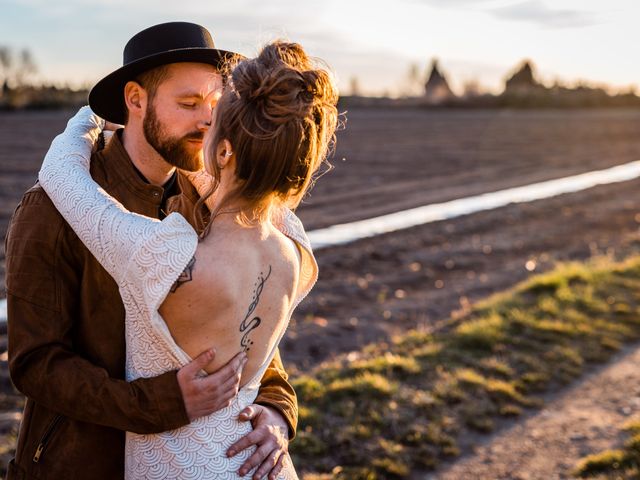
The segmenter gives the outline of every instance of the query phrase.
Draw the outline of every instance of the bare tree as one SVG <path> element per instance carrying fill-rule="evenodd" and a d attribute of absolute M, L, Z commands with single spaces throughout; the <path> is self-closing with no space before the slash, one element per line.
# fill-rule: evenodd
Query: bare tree
<path fill-rule="evenodd" d="M 409 80 L 412 90 L 419 91 L 421 92 L 424 83 L 420 69 L 419 65 L 416 63 L 412 63 L 409 70 Z"/>
<path fill-rule="evenodd" d="M 402 93 L 402 95 L 407 96 L 417 96 L 421 94 L 424 87 L 424 79 L 420 67 L 417 63 L 411 63 L 407 72 Z"/>
<path fill-rule="evenodd" d="M 10 75 L 10 71 L 12 67 L 13 61 L 11 50 L 5 46 L 0 46 L 0 82 L 4 83 L 7 81 Z"/>
<path fill-rule="evenodd" d="M 23 49 L 20 53 L 19 62 L 15 70 L 15 80 L 17 85 L 21 86 L 25 85 L 30 78 L 37 73 L 37 68 L 33 59 L 31 52 L 27 49 Z"/>
<path fill-rule="evenodd" d="M 482 93 L 482 87 L 477 79 L 471 79 L 464 82 L 463 89 L 463 98 L 474 98 L 480 96 Z"/>
<path fill-rule="evenodd" d="M 357 76 L 352 76 L 350 79 L 350 94 L 353 96 L 359 96 L 361 95 L 360 84 L 359 80 Z"/>

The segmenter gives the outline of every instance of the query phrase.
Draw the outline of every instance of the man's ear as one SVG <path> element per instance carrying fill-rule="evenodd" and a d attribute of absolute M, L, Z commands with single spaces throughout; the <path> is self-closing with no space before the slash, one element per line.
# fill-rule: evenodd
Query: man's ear
<path fill-rule="evenodd" d="M 124 97 L 126 106 L 129 112 L 129 117 L 133 116 L 141 118 L 143 117 L 146 111 L 148 96 L 146 90 L 138 83 L 134 81 L 130 81 L 126 83 L 124 90 Z"/>
<path fill-rule="evenodd" d="M 219 142 L 217 149 L 216 158 L 217 163 L 220 169 L 224 168 L 232 161 L 234 153 L 231 144 L 227 139 L 223 139 L 223 140 Z"/>

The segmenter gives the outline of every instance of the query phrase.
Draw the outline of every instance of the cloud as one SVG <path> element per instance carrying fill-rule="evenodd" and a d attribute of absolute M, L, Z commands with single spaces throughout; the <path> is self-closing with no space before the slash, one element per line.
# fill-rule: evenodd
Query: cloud
<path fill-rule="evenodd" d="M 465 7 L 476 7 L 480 9 L 487 5 L 487 4 L 496 3 L 496 0 L 406 0 L 407 3 L 419 4 L 424 5 L 446 9 L 453 9 Z"/>
<path fill-rule="evenodd" d="M 590 26 L 599 23 L 596 15 L 591 12 L 565 9 L 554 9 L 547 7 L 541 0 L 528 0 L 502 7 L 493 8 L 488 11 L 495 16 L 502 19 L 530 22 L 546 27 L 553 28 L 569 28 Z"/>
<path fill-rule="evenodd" d="M 439 7 L 454 7 L 468 5 L 475 5 L 485 3 L 490 0 L 409 0 L 414 3 L 418 3 L 428 5 Z"/>
<path fill-rule="evenodd" d="M 54 15 L 62 11 L 66 13 L 76 11 L 83 12 L 92 11 L 115 12 L 123 17 L 123 8 L 126 8 L 127 15 L 148 15 L 153 16 L 159 12 L 178 17 L 214 14 L 223 16 L 240 12 L 244 12 L 245 16 L 265 15 L 272 19 L 283 15 L 283 9 L 260 0 L 236 0 L 232 2 L 218 2 L 214 4 L 208 0 L 184 0 L 180 3 L 173 0 L 137 0 L 133 3 L 129 0 L 93 0 L 89 3 L 84 0 L 61 0 L 54 2 L 47 0 L 5 0 L 10 4 L 36 10 L 41 13 Z M 295 14 L 296 10 L 286 9 L 285 11 L 287 16 Z"/>
<path fill-rule="evenodd" d="M 527 0 L 523 1 L 503 0 L 406 0 L 411 3 L 452 10 L 456 9 L 473 10 L 488 13 L 499 19 L 531 22 L 548 28 L 567 28 L 591 26 L 599 23 L 597 16 L 592 12 L 567 9 L 555 9 L 547 7 L 542 0 Z"/>

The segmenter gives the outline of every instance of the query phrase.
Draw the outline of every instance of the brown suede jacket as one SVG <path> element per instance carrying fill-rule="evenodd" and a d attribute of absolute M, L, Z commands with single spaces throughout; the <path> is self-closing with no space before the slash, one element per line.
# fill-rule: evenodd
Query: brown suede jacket
<path fill-rule="evenodd" d="M 143 378 L 130 382 L 125 382 L 125 311 L 115 282 L 85 247 L 57 211 L 44 191 L 36 184 L 24 196 L 11 221 L 6 240 L 6 276 L 10 373 L 14 383 L 27 399 L 18 439 L 16 455 L 9 465 L 8 479 L 75 479 L 110 480 L 123 478 L 125 432 L 156 433 L 180 427 L 189 422 L 174 370 L 153 378 Z M 161 216 L 164 188 L 146 183 L 135 169 L 118 136 L 114 135 L 107 148 L 92 155 L 91 174 L 100 185 L 132 211 L 155 218 Z M 292 438 L 297 422 L 297 401 L 280 358 L 277 354 L 263 378 L 257 402 L 280 410 L 289 424 Z M 189 219 L 198 196 L 194 189 L 185 177 L 178 173 L 174 187 L 177 194 L 166 199 L 166 211 L 179 211 Z"/>

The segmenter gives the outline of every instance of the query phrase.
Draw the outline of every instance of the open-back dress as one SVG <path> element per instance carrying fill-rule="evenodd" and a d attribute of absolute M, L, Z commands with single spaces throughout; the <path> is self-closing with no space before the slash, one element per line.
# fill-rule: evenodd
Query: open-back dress
<path fill-rule="evenodd" d="M 174 283 L 193 257 L 198 243 L 198 235 L 184 217 L 174 212 L 161 221 L 130 212 L 106 192 L 91 178 L 89 167 L 92 147 L 105 123 L 86 107 L 70 120 L 65 131 L 53 140 L 39 175 L 40 182 L 58 210 L 95 257 L 117 282 L 126 311 L 126 379 L 130 381 L 142 377 L 149 377 L 180 368 L 192 360 L 176 343 L 158 310 Z M 278 229 L 297 244 L 301 253 L 301 266 L 296 296 L 278 339 L 253 378 L 243 385 L 229 406 L 177 429 L 157 434 L 126 433 L 125 478 L 133 479 L 237 479 L 240 466 L 255 451 L 255 446 L 231 458 L 226 457 L 226 450 L 239 439 L 252 431 L 251 423 L 237 421 L 238 414 L 255 400 L 263 374 L 273 357 L 294 309 L 309 292 L 317 279 L 317 266 L 302 224 L 290 210 L 282 208 L 272 221 Z M 286 480 L 298 478 L 289 458 L 278 479 Z M 196 186 L 201 192 L 204 186 L 196 182 Z"/>

